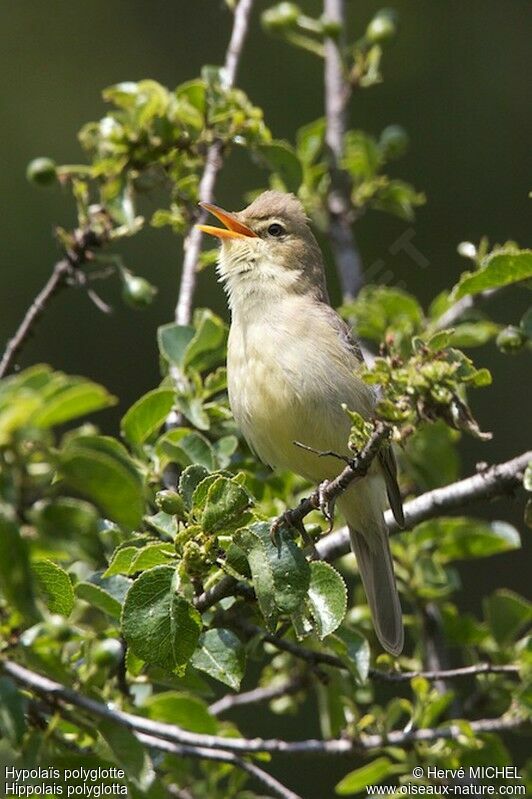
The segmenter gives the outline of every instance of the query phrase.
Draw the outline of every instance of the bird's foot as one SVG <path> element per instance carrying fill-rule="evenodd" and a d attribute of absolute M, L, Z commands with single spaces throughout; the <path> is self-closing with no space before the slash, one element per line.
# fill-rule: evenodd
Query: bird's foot
<path fill-rule="evenodd" d="M 323 480 L 318 487 L 318 496 L 319 508 L 329 525 L 326 531 L 327 534 L 331 532 L 334 526 L 335 512 L 335 498 L 328 498 L 327 493 L 330 483 L 328 480 Z"/>
<path fill-rule="evenodd" d="M 289 510 L 279 516 L 273 523 L 270 529 L 270 537 L 273 545 L 277 547 L 281 544 L 277 537 L 282 526 L 291 528 L 300 534 L 305 545 L 309 546 L 311 550 L 311 559 L 319 559 L 313 538 L 306 529 L 302 520 L 295 518 L 293 512 Z"/>

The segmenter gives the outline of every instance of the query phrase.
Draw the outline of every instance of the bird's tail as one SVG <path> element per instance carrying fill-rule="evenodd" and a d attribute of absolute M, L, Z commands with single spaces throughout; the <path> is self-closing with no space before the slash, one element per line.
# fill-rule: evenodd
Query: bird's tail
<path fill-rule="evenodd" d="M 386 494 L 384 482 L 380 476 L 370 475 L 345 493 L 338 503 L 346 519 L 350 533 L 351 545 L 354 552 L 372 616 L 376 633 L 384 649 L 396 656 L 401 653 L 404 641 L 404 634 L 401 607 L 397 590 L 387 531 L 383 515 Z"/>

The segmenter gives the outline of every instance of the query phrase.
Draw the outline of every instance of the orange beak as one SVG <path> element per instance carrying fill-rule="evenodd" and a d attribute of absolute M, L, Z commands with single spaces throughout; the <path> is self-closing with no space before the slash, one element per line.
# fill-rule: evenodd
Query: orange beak
<path fill-rule="evenodd" d="M 206 202 L 200 202 L 199 205 L 205 210 L 212 214 L 224 224 L 226 228 L 221 228 L 209 225 L 199 224 L 195 226 L 203 232 L 221 239 L 257 237 L 256 233 L 237 219 L 235 215 L 225 211 L 217 206 Z"/>

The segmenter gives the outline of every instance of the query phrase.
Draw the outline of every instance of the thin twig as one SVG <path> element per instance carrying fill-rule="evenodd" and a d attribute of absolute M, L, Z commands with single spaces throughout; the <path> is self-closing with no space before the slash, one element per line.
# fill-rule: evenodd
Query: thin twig
<path fill-rule="evenodd" d="M 287 788 L 277 780 L 262 769 L 232 753 L 215 750 L 204 747 L 198 747 L 174 743 L 141 733 L 136 733 L 137 739 L 146 746 L 182 757 L 211 760 L 230 764 L 246 772 L 265 788 L 281 799 L 302 799 L 299 795 Z"/>
<path fill-rule="evenodd" d="M 391 731 L 385 736 L 361 733 L 356 739 L 347 739 L 286 741 L 281 739 L 243 738 L 231 738 L 193 733 L 174 725 L 155 721 L 122 711 L 82 695 L 75 691 L 15 663 L 7 660 L 0 663 L 0 668 L 19 684 L 39 695 L 51 698 L 60 705 L 73 705 L 99 718 L 105 718 L 134 732 L 195 749 L 231 752 L 239 755 L 263 752 L 293 754 L 339 755 L 379 749 L 385 746 L 403 746 L 418 742 L 454 738 L 462 732 L 460 726 L 452 723 L 440 728 L 429 728 L 405 731 L 401 730 Z M 525 724 L 524 720 L 516 715 L 468 722 L 473 732 L 478 733 L 517 729 Z"/>
<path fill-rule="evenodd" d="M 347 127 L 347 105 L 351 92 L 351 87 L 346 77 L 342 56 L 343 35 L 336 39 L 328 36 L 325 41 L 325 69 L 324 76 L 325 92 L 326 142 L 329 153 L 331 183 L 328 198 L 329 224 L 329 235 L 341 285 L 344 301 L 351 299 L 358 293 L 362 284 L 362 264 L 352 229 L 353 215 L 350 193 L 350 183 L 347 173 L 340 167 L 344 149 L 344 139 Z M 324 15 L 333 21 L 345 27 L 345 0 L 324 0 Z"/>
<path fill-rule="evenodd" d="M 8 342 L 0 363 L 0 378 L 4 377 L 10 369 L 15 358 L 31 334 L 34 326 L 54 295 L 65 285 L 65 280 L 73 268 L 67 258 L 56 263 L 50 276 L 45 285 L 32 302 L 15 334 Z"/>
<path fill-rule="evenodd" d="M 473 665 L 451 669 L 437 670 L 419 670 L 403 672 L 395 671 L 389 672 L 373 668 L 369 669 L 369 677 L 379 681 L 396 683 L 409 681 L 418 677 L 422 677 L 429 681 L 456 679 L 488 674 L 506 674 L 512 676 L 519 676 L 519 666 L 512 664 L 493 664 L 485 662 L 481 662 Z M 241 632 L 250 637 L 259 637 L 279 650 L 284 651 L 314 667 L 321 665 L 347 670 L 345 663 L 337 656 L 307 648 L 268 632 L 257 626 L 238 618 L 236 625 Z"/>
<path fill-rule="evenodd" d="M 184 245 L 184 255 L 178 299 L 175 312 L 175 322 L 184 326 L 190 322 L 197 277 L 197 267 L 201 249 L 202 233 L 194 224 L 186 238 Z M 231 89 L 235 84 L 243 48 L 247 35 L 254 0 L 240 0 L 235 11 L 232 31 L 225 59 L 223 78 L 225 89 Z M 217 139 L 208 149 L 204 170 L 199 187 L 199 201 L 204 202 L 212 202 L 216 180 L 223 162 L 223 143 Z M 194 223 L 204 223 L 207 218 L 207 213 L 201 209 L 194 213 Z"/>
<path fill-rule="evenodd" d="M 237 694 L 227 694 L 209 706 L 210 713 L 214 715 L 220 715 L 236 707 L 252 704 L 267 702 L 280 697 L 291 695 L 300 691 L 305 685 L 307 681 L 304 676 L 300 676 L 279 685 L 258 688 Z"/>

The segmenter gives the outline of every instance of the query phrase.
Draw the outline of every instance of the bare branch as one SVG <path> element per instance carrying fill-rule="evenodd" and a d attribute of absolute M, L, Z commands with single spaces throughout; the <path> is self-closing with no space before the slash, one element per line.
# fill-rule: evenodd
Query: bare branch
<path fill-rule="evenodd" d="M 353 215 L 350 194 L 350 180 L 340 165 L 344 146 L 344 138 L 347 126 L 346 117 L 346 107 L 351 94 L 351 87 L 346 77 L 341 53 L 343 42 L 343 35 L 339 39 L 325 38 L 325 71 L 324 76 L 325 92 L 326 142 L 329 151 L 331 184 L 328 199 L 329 221 L 329 236 L 341 284 L 344 301 L 355 297 L 362 284 L 362 264 L 352 229 Z M 345 26 L 345 0 L 324 0 L 324 14 L 331 20 Z"/>
<path fill-rule="evenodd" d="M 255 689 L 237 694 L 228 694 L 210 705 L 209 710 L 213 715 L 220 715 L 236 707 L 253 704 L 272 701 L 274 699 L 296 693 L 302 689 L 307 681 L 302 675 L 282 684 Z"/>
<path fill-rule="evenodd" d="M 287 788 L 277 780 L 254 764 L 236 756 L 232 753 L 203 747 L 198 747 L 172 743 L 143 733 L 136 733 L 137 739 L 146 746 L 179 756 L 228 763 L 246 772 L 265 788 L 281 799 L 302 799 L 299 795 Z"/>
<path fill-rule="evenodd" d="M 481 662 L 473 665 L 451 669 L 406 671 L 408 672 L 393 671 L 389 672 L 373 668 L 369 669 L 369 676 L 379 681 L 396 683 L 407 682 L 417 677 L 422 677 L 430 681 L 458 679 L 487 674 L 506 674 L 512 676 L 519 676 L 519 666 L 512 664 L 493 664 L 486 662 Z M 347 670 L 344 662 L 337 656 L 309 649 L 298 644 L 267 632 L 255 625 L 239 619 L 236 624 L 239 630 L 251 637 L 258 636 L 281 651 L 285 651 L 313 667 L 321 665 Z"/>
<path fill-rule="evenodd" d="M 175 314 L 175 323 L 184 325 L 190 323 L 197 277 L 197 269 L 203 233 L 194 224 L 185 240 L 184 247 L 184 257 L 178 298 Z M 230 89 L 235 83 L 243 47 L 246 39 L 254 0 L 240 0 L 235 11 L 232 31 L 225 59 L 223 79 L 225 88 Z M 199 199 L 203 202 L 212 202 L 216 180 L 223 162 L 223 145 L 218 139 L 208 149 L 204 170 L 199 187 Z M 204 223 L 207 218 L 207 212 L 198 209 L 194 219 L 194 223 Z"/>
<path fill-rule="evenodd" d="M 490 467 L 472 476 L 446 486 L 432 490 L 404 504 L 405 529 L 410 529 L 421 522 L 448 512 L 463 508 L 477 501 L 490 499 L 509 493 L 520 484 L 524 470 L 532 458 L 532 451 L 528 451 L 513 459 Z M 321 558 L 330 562 L 350 552 L 349 534 L 345 527 L 327 536 L 317 543 L 316 548 Z M 399 530 L 391 512 L 387 510 L 385 518 L 390 534 Z"/>
<path fill-rule="evenodd" d="M 225 738 L 220 736 L 191 733 L 177 726 L 137 716 L 108 706 L 27 669 L 11 661 L 2 661 L 0 666 L 3 671 L 18 683 L 37 694 L 53 701 L 59 705 L 73 705 L 96 717 L 105 718 L 136 733 L 180 745 L 189 753 L 189 747 L 199 751 L 199 757 L 206 757 L 212 749 L 224 753 L 247 754 L 265 752 L 271 753 L 337 755 L 368 751 L 391 745 L 407 745 L 417 742 L 453 738 L 460 734 L 460 726 L 451 723 L 440 728 L 429 728 L 406 731 L 398 730 L 392 731 L 385 736 L 361 733 L 356 739 L 349 739 L 285 741 L 280 739 L 244 738 Z M 526 723 L 520 716 L 508 716 L 469 722 L 473 731 L 478 733 L 517 729 Z M 293 799 L 297 796 L 285 790 L 284 797 Z"/>
<path fill-rule="evenodd" d="M 65 281 L 72 268 L 70 263 L 66 258 L 57 262 L 48 280 L 45 285 L 32 302 L 14 336 L 9 340 L 0 363 L 0 378 L 4 377 L 12 366 L 15 358 L 31 334 L 36 323 L 55 294 L 65 285 Z"/>

